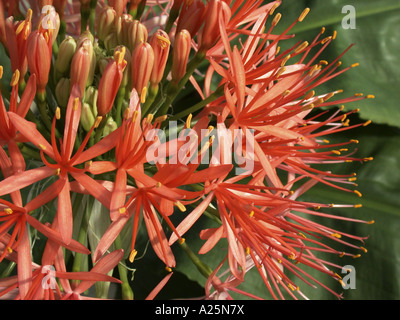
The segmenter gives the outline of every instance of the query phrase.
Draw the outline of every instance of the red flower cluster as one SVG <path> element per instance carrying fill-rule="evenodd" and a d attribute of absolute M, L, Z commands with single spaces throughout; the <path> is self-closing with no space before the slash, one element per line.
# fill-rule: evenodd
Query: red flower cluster
<path fill-rule="evenodd" d="M 109 1 L 107 6 L 102 0 L 94 6 L 87 1 L 49 1 L 41 4 L 38 12 L 32 11 L 29 1 L 3 1 L 0 7 L 0 34 L 11 60 L 11 96 L 0 99 L 0 166 L 2 173 L 0 188 L 0 260 L 6 259 L 17 263 L 17 276 L 0 279 L 0 296 L 22 299 L 65 299 L 86 298 L 82 293 L 98 281 L 114 281 L 129 287 L 122 267 L 119 280 L 106 275 L 123 259 L 135 263 L 140 224 L 143 219 L 152 249 L 170 272 L 177 264 L 172 248 L 177 241 L 187 253 L 190 249 L 183 238 L 202 215 L 209 214 L 220 223 L 219 227 L 204 230 L 199 234 L 204 243 L 200 255 L 212 250 L 221 239 L 226 238 L 229 245 L 220 265 L 213 271 L 201 262 L 201 257 L 192 260 L 208 279 L 205 288 L 207 298 L 231 298 L 230 291 L 259 298 L 238 288 L 251 268 L 256 268 L 272 298 L 305 297 L 300 288 L 301 283 L 320 286 L 341 297 L 303 270 L 303 264 L 342 282 L 335 269 L 341 267 L 319 257 L 319 252 L 355 257 L 367 249 L 354 243 L 366 239 L 321 225 L 308 217 L 319 216 L 362 223 L 373 222 L 330 215 L 318 210 L 337 206 L 360 207 L 352 204 L 325 204 L 300 201 L 299 197 L 315 185 L 323 184 L 362 196 L 354 187 L 354 174 L 338 175 L 331 171 L 331 163 L 369 160 L 356 158 L 348 148 L 357 140 L 331 143 L 326 139 L 328 135 L 367 124 L 349 125 L 347 117 L 358 110 L 345 113 L 340 107 L 330 112 L 327 108 L 371 97 L 358 95 L 335 99 L 341 90 L 316 95 L 318 86 L 356 66 L 341 67 L 340 57 L 330 62 L 320 59 L 322 52 L 335 39 L 335 35 L 325 37 L 323 28 L 311 42 L 302 42 L 281 51 L 280 44 L 294 37 L 289 33 L 296 23 L 301 23 L 308 13 L 306 8 L 281 35 L 273 32 L 282 17 L 276 11 L 281 2 L 212 0 L 206 1 L 187 1 Z M 84 222 L 92 213 L 94 201 L 109 212 L 109 225 L 90 252 L 85 244 L 87 227 Z M 48 239 L 39 265 L 32 261 L 29 228 L 39 231 Z M 202 100 L 192 106 L 179 106 L 179 93 L 196 91 Z M 80 269 L 79 256 L 90 253 L 94 267 L 89 271 Z M 167 131 L 167 119 L 182 121 L 178 137 Z M 21 191 L 45 183 L 36 196 L 25 199 Z M 67 271 L 66 261 L 68 251 L 75 251 L 74 272 Z M 127 229 L 132 236 L 129 249 L 121 245 L 121 233 Z M 347 253 L 325 243 L 324 239 L 333 240 L 352 249 Z M 153 298 L 173 274 L 169 273 L 148 297 Z M 172 217 L 177 208 L 186 216 L 177 226 Z M 65 13 L 79 11 L 80 21 L 69 21 Z M 57 207 L 54 215 L 43 208 L 54 201 Z M 46 5 L 54 5 L 55 11 L 42 12 Z M 19 21 L 15 18 L 26 10 L 26 18 Z M 218 274 L 227 261 L 229 267 L 225 273 Z M 42 23 L 50 17 L 56 25 Z M 79 237 L 74 239 L 74 228 L 79 228 Z M 108 253 L 112 245 L 117 245 L 117 250 Z M 84 211 L 83 219 L 78 219 L 78 212 Z M 32 24 L 34 16 L 39 26 Z"/>

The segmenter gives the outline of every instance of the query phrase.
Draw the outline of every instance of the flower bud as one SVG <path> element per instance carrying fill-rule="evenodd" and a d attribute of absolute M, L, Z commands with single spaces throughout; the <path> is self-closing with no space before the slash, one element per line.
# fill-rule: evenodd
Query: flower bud
<path fill-rule="evenodd" d="M 32 10 L 29 9 L 25 20 L 16 22 L 14 24 L 14 17 L 12 16 L 6 19 L 5 26 L 5 30 L 6 38 L 8 49 L 10 54 L 11 66 L 13 72 L 19 69 L 20 75 L 20 81 L 22 81 L 27 71 L 27 39 L 31 32 L 31 24 Z"/>
<path fill-rule="evenodd" d="M 206 51 L 212 47 L 218 40 L 220 36 L 219 21 L 219 15 L 222 14 L 224 19 L 228 22 L 231 16 L 231 11 L 227 3 L 221 0 L 211 0 L 207 5 L 205 15 L 205 23 L 202 31 L 199 51 Z"/>
<path fill-rule="evenodd" d="M 106 124 L 103 130 L 103 137 L 107 136 L 108 135 L 117 129 L 118 127 L 117 123 L 114 121 L 112 117 L 108 117 Z"/>
<path fill-rule="evenodd" d="M 108 52 L 109 51 L 114 51 L 116 47 L 117 47 L 119 43 L 118 42 L 117 32 L 115 31 L 113 31 L 109 34 L 108 34 L 104 40 L 104 45 Z"/>
<path fill-rule="evenodd" d="M 164 74 L 165 68 L 167 62 L 170 49 L 170 42 L 168 34 L 164 30 L 158 29 L 153 35 L 150 40 L 150 45 L 152 46 L 154 54 L 154 64 L 150 79 L 150 82 L 153 87 L 158 85 L 162 79 Z"/>
<path fill-rule="evenodd" d="M 181 30 L 175 37 L 175 41 L 173 51 L 173 57 L 171 73 L 173 81 L 177 83 L 182 79 L 186 72 L 186 69 L 191 47 L 191 38 L 190 33 L 186 30 Z"/>
<path fill-rule="evenodd" d="M 31 73 L 35 73 L 37 78 L 37 89 L 38 93 L 43 93 L 47 84 L 50 70 L 51 61 L 52 53 L 52 49 L 51 38 L 49 34 L 46 30 L 35 30 L 29 35 L 27 43 L 27 50 L 30 54 L 27 54 L 28 64 Z"/>
<path fill-rule="evenodd" d="M 115 29 L 116 23 L 117 22 L 116 13 L 114 9 L 108 6 L 106 6 L 100 11 L 99 16 L 97 31 L 97 35 L 98 37 L 101 41 L 105 41 L 106 37 Z"/>
<path fill-rule="evenodd" d="M 125 53 L 124 58 L 127 64 L 126 63 L 126 67 L 123 73 L 123 76 L 120 87 L 126 87 L 130 81 L 130 71 L 131 59 L 132 57 L 130 51 L 126 47 L 122 46 L 117 46 L 114 52 L 114 56 L 118 51 L 120 51 L 124 50 Z"/>
<path fill-rule="evenodd" d="M 72 60 L 70 73 L 71 83 L 71 88 L 76 84 L 80 85 L 79 86 L 81 97 L 83 97 L 88 80 L 90 70 L 91 60 L 89 45 L 90 41 L 87 41 L 86 45 L 82 45 L 75 53 Z"/>
<path fill-rule="evenodd" d="M 185 28 L 190 33 L 192 38 L 194 38 L 204 21 L 206 7 L 203 2 L 199 0 L 194 0 L 190 4 L 186 3 L 184 4 L 180 13 L 178 22 L 177 24 L 176 33 L 178 33 Z"/>
<path fill-rule="evenodd" d="M 121 17 L 124 12 L 126 9 L 127 4 L 128 0 L 108 0 L 108 4 L 112 7 L 114 8 L 117 17 Z"/>
<path fill-rule="evenodd" d="M 103 73 L 98 87 L 98 95 L 97 108 L 99 116 L 104 116 L 110 111 L 112 107 L 123 77 L 123 72 L 125 68 L 127 63 L 124 59 L 125 51 L 124 46 L 120 51 L 116 51 L 114 55 L 114 60 L 109 63 Z"/>
<path fill-rule="evenodd" d="M 129 14 L 123 14 L 118 20 L 116 26 L 117 31 L 118 43 L 128 47 L 128 41 L 129 35 L 128 37 L 130 25 L 133 21 L 133 17 Z"/>
<path fill-rule="evenodd" d="M 58 105 L 63 108 L 66 108 L 68 104 L 70 93 L 70 79 L 68 78 L 61 78 L 56 85 L 55 94 Z"/>
<path fill-rule="evenodd" d="M 71 37 L 67 36 L 61 43 L 59 47 L 59 52 L 55 61 L 54 68 L 55 68 L 56 76 L 56 80 L 57 80 L 63 76 L 66 75 L 69 70 L 71 62 L 77 47 L 76 41 Z"/>
<path fill-rule="evenodd" d="M 128 36 L 128 47 L 132 53 L 136 46 L 137 46 L 142 43 L 147 42 L 148 38 L 148 32 L 146 27 L 141 23 L 137 20 L 133 20 L 129 27 Z"/>
<path fill-rule="evenodd" d="M 80 122 L 85 131 L 89 132 L 95 122 L 96 117 L 94 115 L 92 111 L 91 107 L 88 103 L 84 102 L 82 105 L 81 115 Z"/>
<path fill-rule="evenodd" d="M 135 49 L 132 54 L 131 66 L 131 70 L 132 88 L 136 89 L 140 97 L 142 102 L 144 102 L 146 97 L 147 89 L 151 74 L 153 69 L 154 61 L 154 53 L 152 48 L 150 44 L 146 42 L 138 45 Z"/>
<path fill-rule="evenodd" d="M 88 52 L 89 53 L 90 61 L 90 65 L 89 74 L 87 80 L 87 86 L 91 85 L 93 83 L 95 70 L 96 70 L 97 62 L 96 54 L 94 50 L 94 37 L 91 33 L 91 32 L 87 30 L 82 33 L 79 37 L 77 41 L 77 46 L 78 48 L 82 46 L 84 46 Z"/>
<path fill-rule="evenodd" d="M 90 86 L 85 90 L 84 102 L 90 105 L 94 117 L 97 117 L 97 108 L 98 92 L 97 88 L 93 87 L 94 86 Z"/>

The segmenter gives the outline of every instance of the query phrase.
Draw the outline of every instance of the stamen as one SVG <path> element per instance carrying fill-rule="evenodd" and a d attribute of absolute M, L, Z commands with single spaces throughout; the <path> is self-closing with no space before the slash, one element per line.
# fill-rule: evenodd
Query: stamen
<path fill-rule="evenodd" d="M 161 182 L 157 182 L 155 186 L 156 188 L 160 188 L 162 185 L 162 183 Z"/>
<path fill-rule="evenodd" d="M 153 114 L 149 114 L 146 119 L 146 120 L 149 125 L 152 121 L 154 117 L 154 115 Z"/>
<path fill-rule="evenodd" d="M 98 128 L 98 127 L 100 124 L 102 120 L 102 116 L 97 116 L 99 117 L 96 117 L 94 125 L 94 128 Z"/>
<path fill-rule="evenodd" d="M 354 190 L 353 192 L 360 197 L 362 197 L 362 195 L 358 190 Z"/>
<path fill-rule="evenodd" d="M 2 79 L 3 75 L 3 66 L 0 66 L 0 79 Z"/>
<path fill-rule="evenodd" d="M 367 126 L 368 125 L 373 121 L 370 120 L 366 121 L 363 125 L 363 126 Z"/>
<path fill-rule="evenodd" d="M 172 269 L 168 266 L 166 266 L 165 269 L 166 271 L 171 272 L 172 272 Z"/>
<path fill-rule="evenodd" d="M 353 68 L 359 66 L 359 63 L 355 63 L 350 66 Z"/>
<path fill-rule="evenodd" d="M 354 205 L 354 208 L 361 208 L 362 206 L 362 204 L 358 204 Z"/>
<path fill-rule="evenodd" d="M 140 95 L 142 105 L 143 104 L 144 104 L 146 100 L 147 91 L 147 87 L 146 86 L 144 87 L 143 88 Z"/>
<path fill-rule="evenodd" d="M 339 239 L 341 238 L 341 235 L 337 233 L 333 233 L 332 235 L 331 233 L 331 236 Z"/>
<path fill-rule="evenodd" d="M 176 201 L 174 204 L 179 208 L 181 212 L 185 212 L 186 211 L 186 207 L 179 201 Z"/>
<path fill-rule="evenodd" d="M 45 151 L 46 150 L 46 146 L 42 145 L 44 144 L 39 144 L 38 146 L 41 150 Z"/>
<path fill-rule="evenodd" d="M 310 8 L 306 8 L 301 14 L 298 19 L 299 22 L 302 22 L 307 15 L 310 11 Z"/>
<path fill-rule="evenodd" d="M 57 107 L 55 112 L 55 116 L 58 121 L 61 117 L 61 111 L 59 107 Z"/>
<path fill-rule="evenodd" d="M 337 32 L 335 29 L 332 36 L 333 41 L 334 40 L 335 40 L 337 36 Z"/>
<path fill-rule="evenodd" d="M 79 107 L 79 99 L 78 97 L 74 99 L 73 104 L 73 111 L 77 111 Z"/>
<path fill-rule="evenodd" d="M 273 25 L 271 26 L 276 26 L 279 22 L 282 16 L 282 15 L 281 13 L 277 13 L 274 18 L 271 24 Z"/>
<path fill-rule="evenodd" d="M 360 247 L 362 251 L 363 249 L 364 253 L 367 253 L 368 250 L 366 248 L 362 247 Z"/>
<path fill-rule="evenodd" d="M 294 54 L 295 52 L 296 54 L 300 52 L 306 48 L 309 44 L 307 41 L 305 41 L 294 50 Z"/>
<path fill-rule="evenodd" d="M 188 118 L 187 116 L 186 124 L 186 128 L 190 128 L 191 126 L 192 114 L 189 114 Z"/>
<path fill-rule="evenodd" d="M 119 213 L 121 214 L 125 214 L 126 212 L 126 208 L 124 207 L 122 207 L 118 209 Z"/>
<path fill-rule="evenodd" d="M 132 264 L 133 263 L 135 258 L 137 254 L 137 249 L 136 251 L 135 249 L 131 251 L 129 256 L 129 260 Z"/>
<path fill-rule="evenodd" d="M 13 213 L 13 210 L 10 208 L 6 208 L 5 207 L 4 212 L 9 215 Z"/>
<path fill-rule="evenodd" d="M 10 84 L 13 87 L 17 85 L 19 81 L 20 75 L 20 73 L 18 69 L 17 68 L 13 74 Z"/>

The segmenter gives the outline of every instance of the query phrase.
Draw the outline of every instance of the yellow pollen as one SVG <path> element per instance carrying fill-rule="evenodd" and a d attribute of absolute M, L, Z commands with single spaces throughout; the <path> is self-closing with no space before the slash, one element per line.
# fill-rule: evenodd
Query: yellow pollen
<path fill-rule="evenodd" d="M 281 264 L 282 262 L 282 260 L 278 258 L 277 261 L 277 262 Z"/>
<path fill-rule="evenodd" d="M 341 235 L 337 233 L 333 233 L 332 235 L 331 233 L 331 236 L 339 239 L 341 238 Z"/>
<path fill-rule="evenodd" d="M 248 247 L 246 247 L 246 254 L 249 255 L 250 253 L 250 248 Z"/>
<path fill-rule="evenodd" d="M 304 238 L 308 238 L 302 233 L 297 233 Z"/>
<path fill-rule="evenodd" d="M 343 288 L 345 286 L 345 282 L 344 284 L 343 280 L 339 279 L 339 282 L 342 286 Z"/>
<path fill-rule="evenodd" d="M 55 116 L 58 121 L 61 117 L 61 111 L 59 107 L 57 107 L 55 112 Z"/>
<path fill-rule="evenodd" d="M 334 276 L 338 278 L 336 279 L 342 279 L 342 277 L 336 273 L 334 273 Z"/>
<path fill-rule="evenodd" d="M 336 67 L 338 67 L 342 65 L 342 63 L 343 62 L 339 61 L 336 63 Z"/>
<path fill-rule="evenodd" d="M 295 289 L 289 282 L 288 287 L 293 291 L 295 291 Z"/>
<path fill-rule="evenodd" d="M 323 34 L 325 32 L 326 28 L 324 27 L 322 27 L 320 33 Z"/>
<path fill-rule="evenodd" d="M 359 63 L 355 63 L 350 66 L 353 68 L 359 66 Z"/>
<path fill-rule="evenodd" d="M 13 210 L 10 208 L 6 208 L 5 207 L 4 212 L 9 215 L 13 213 Z"/>
<path fill-rule="evenodd" d="M 353 182 L 351 181 L 355 181 L 358 179 L 355 177 L 351 177 L 353 178 L 348 178 L 348 181 Z"/>
<path fill-rule="evenodd" d="M 73 111 L 77 111 L 79 107 L 79 98 L 75 98 L 73 101 Z"/>
<path fill-rule="evenodd" d="M 299 22 L 302 22 L 307 15 L 310 11 L 310 8 L 306 8 L 301 14 L 298 19 Z"/>
<path fill-rule="evenodd" d="M 162 186 L 161 182 L 157 182 L 155 186 L 156 188 L 160 188 Z"/>
<path fill-rule="evenodd" d="M 354 205 L 354 208 L 361 208 L 362 206 L 362 204 L 358 204 Z"/>
<path fill-rule="evenodd" d="M 319 64 L 328 65 L 329 64 L 328 61 L 325 60 L 321 60 L 319 63 Z"/>
<path fill-rule="evenodd" d="M 365 97 L 369 99 L 373 99 L 376 97 L 374 95 L 370 94 Z"/>
<path fill-rule="evenodd" d="M 119 213 L 121 214 L 125 214 L 126 212 L 126 208 L 124 207 L 122 207 L 118 209 Z"/>
<path fill-rule="evenodd" d="M 189 114 L 188 118 L 187 116 L 186 124 L 186 128 L 190 128 L 191 124 L 192 116 L 192 114 Z"/>
<path fill-rule="evenodd" d="M 19 35 L 23 29 L 26 23 L 26 21 L 22 21 L 18 26 L 15 32 L 15 35 Z"/>
<path fill-rule="evenodd" d="M 306 48 L 309 44 L 307 41 L 305 41 L 295 49 L 294 53 L 298 53 Z"/>
<path fill-rule="evenodd" d="M 353 255 L 353 258 L 357 258 L 361 257 L 361 254 L 356 254 L 358 255 Z"/>
<path fill-rule="evenodd" d="M 249 215 L 249 217 L 253 217 L 255 213 L 253 210 L 252 210 Z"/>
<path fill-rule="evenodd" d="M 341 152 L 337 150 L 332 150 L 332 154 L 333 153 L 337 155 L 341 155 Z"/>
<path fill-rule="evenodd" d="M 139 113 L 136 109 L 133 113 L 132 118 L 132 122 L 135 122 L 136 121 L 139 114 Z M 129 117 L 129 109 L 127 109 L 126 108 L 125 113 L 127 113 L 126 117 L 124 114 L 125 118 Z"/>
<path fill-rule="evenodd" d="M 281 67 L 283 67 L 291 57 L 291 55 L 289 54 L 282 60 Z"/>
<path fill-rule="evenodd" d="M 325 94 L 324 101 L 326 101 L 332 97 L 333 97 L 335 93 L 331 92 L 332 93 L 328 93 L 326 96 Z"/>
<path fill-rule="evenodd" d="M 362 197 L 362 194 L 357 190 L 352 191 L 357 195 L 357 196 Z"/>
<path fill-rule="evenodd" d="M 333 40 L 336 39 L 337 35 L 337 31 L 335 30 L 333 33 L 332 38 Z"/>
<path fill-rule="evenodd" d="M 348 118 L 343 124 L 343 126 L 349 126 L 349 124 L 350 120 Z"/>
<path fill-rule="evenodd" d="M 304 99 L 307 100 L 311 98 L 315 95 L 315 91 L 313 90 L 309 92 L 308 92 L 305 97 Z"/>
<path fill-rule="evenodd" d="M 145 103 L 146 100 L 147 88 L 146 86 L 144 87 L 143 88 L 140 95 L 142 105 L 144 103 Z"/>
<path fill-rule="evenodd" d="M 350 142 L 358 144 L 359 142 L 359 140 L 353 139 L 351 139 Z"/>
<path fill-rule="evenodd" d="M 288 258 L 292 260 L 294 260 L 296 256 L 294 253 L 290 253 L 292 254 L 288 255 Z"/>
<path fill-rule="evenodd" d="M 38 146 L 40 149 L 44 151 L 45 149 L 46 151 L 46 146 L 42 145 L 44 144 L 39 144 Z"/>
<path fill-rule="evenodd" d="M 271 26 L 276 26 L 279 22 L 282 16 L 281 13 L 277 13 L 274 18 L 271 24 L 273 25 Z"/>
<path fill-rule="evenodd" d="M 179 238 L 179 244 L 181 244 L 185 243 L 185 238 L 181 238 L 180 240 Z"/>
<path fill-rule="evenodd" d="M 277 73 L 276 76 L 276 78 L 279 78 L 286 70 L 286 68 L 285 67 L 281 67 Z"/>
<path fill-rule="evenodd" d="M 370 124 L 371 122 L 371 120 L 366 121 L 363 125 L 364 126 L 366 126 Z"/>
<path fill-rule="evenodd" d="M 135 249 L 131 251 L 129 256 L 129 260 L 132 264 L 137 254 L 137 249 L 136 251 Z"/>
<path fill-rule="evenodd" d="M 277 7 L 279 6 L 279 5 L 278 1 L 277 3 L 275 3 L 272 7 L 269 12 L 269 15 L 272 15 Z"/>
<path fill-rule="evenodd" d="M 344 152 L 348 151 L 348 149 L 346 148 L 342 148 L 340 149 L 339 150 L 339 151 Z"/>
<path fill-rule="evenodd" d="M 368 224 L 374 224 L 376 222 L 373 220 L 371 220 L 366 223 Z"/>
<path fill-rule="evenodd" d="M 13 252 L 12 248 L 8 247 L 7 246 L 7 251 L 11 254 Z"/>
<path fill-rule="evenodd" d="M 17 85 L 19 81 L 20 75 L 20 73 L 18 69 L 17 68 L 13 74 L 10 85 L 12 86 L 12 87 Z"/>
<path fill-rule="evenodd" d="M 375 158 L 371 157 L 367 157 L 362 160 L 366 161 L 371 161 Z"/>
<path fill-rule="evenodd" d="M 172 272 L 172 269 L 168 266 L 166 266 L 165 269 L 166 271 L 171 272 Z"/>
<path fill-rule="evenodd" d="M 275 53 L 275 55 L 279 55 L 277 54 L 279 53 L 281 48 L 279 47 L 281 46 L 277 46 Z"/>
<path fill-rule="evenodd" d="M 179 201 L 176 201 L 175 204 L 180 210 L 181 212 L 185 212 L 186 211 L 186 207 Z"/>
<path fill-rule="evenodd" d="M 285 96 L 289 95 L 291 91 L 287 89 L 281 94 L 284 96 Z"/>
<path fill-rule="evenodd" d="M 169 40 L 169 39 L 166 38 L 160 35 L 156 35 L 156 37 L 161 48 L 162 47 L 163 49 L 167 47 L 171 44 Z"/>
<path fill-rule="evenodd" d="M 325 139 L 323 139 L 323 142 L 329 144 L 331 142 L 329 140 Z"/>
<path fill-rule="evenodd" d="M 365 95 L 362 93 L 355 93 L 354 96 L 358 96 L 357 97 Z"/>
<path fill-rule="evenodd" d="M 317 206 L 313 208 L 315 209 L 313 210 L 318 210 L 322 207 L 319 206 Z"/>

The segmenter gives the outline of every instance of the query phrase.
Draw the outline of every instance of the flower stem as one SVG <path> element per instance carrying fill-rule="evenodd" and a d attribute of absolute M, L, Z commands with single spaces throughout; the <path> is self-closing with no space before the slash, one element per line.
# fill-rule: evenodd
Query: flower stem
<path fill-rule="evenodd" d="M 149 111 L 153 111 L 151 110 L 149 110 L 155 99 L 159 91 L 159 87 L 158 85 L 156 86 L 150 86 L 149 94 L 147 98 L 146 99 L 145 103 L 142 107 L 142 115 L 144 118 Z"/>
<path fill-rule="evenodd" d="M 122 294 L 122 299 L 125 300 L 133 300 L 134 298 L 134 294 L 129 284 L 128 273 L 127 275 L 128 270 L 120 263 L 118 265 L 119 277 L 122 282 L 121 286 Z M 122 241 L 119 234 L 119 236 L 115 239 L 115 243 L 116 249 L 121 249 L 122 247 Z"/>
<path fill-rule="evenodd" d="M 46 100 L 47 96 L 45 91 L 43 92 L 39 92 L 36 94 L 36 98 L 38 107 L 41 117 L 41 119 L 46 128 L 50 133 L 52 129 L 52 124 L 49 117 L 49 110 L 48 105 Z M 55 129 L 56 133 L 56 137 L 60 137 L 60 135 L 57 129 L 58 128 Z"/>
<path fill-rule="evenodd" d="M 116 109 L 115 120 L 118 126 L 120 126 L 122 123 L 122 107 L 124 100 L 126 92 L 126 87 L 121 87 L 118 91 L 116 101 Z"/>
<path fill-rule="evenodd" d="M 91 0 L 90 3 L 89 23 L 89 29 L 92 35 L 95 35 L 95 28 L 96 12 L 97 0 Z"/>
<path fill-rule="evenodd" d="M 207 265 L 199 259 L 197 255 L 193 252 L 187 244 L 186 242 L 183 242 L 179 244 L 181 247 L 191 260 L 202 275 L 207 278 L 212 274 L 213 270 Z"/>

